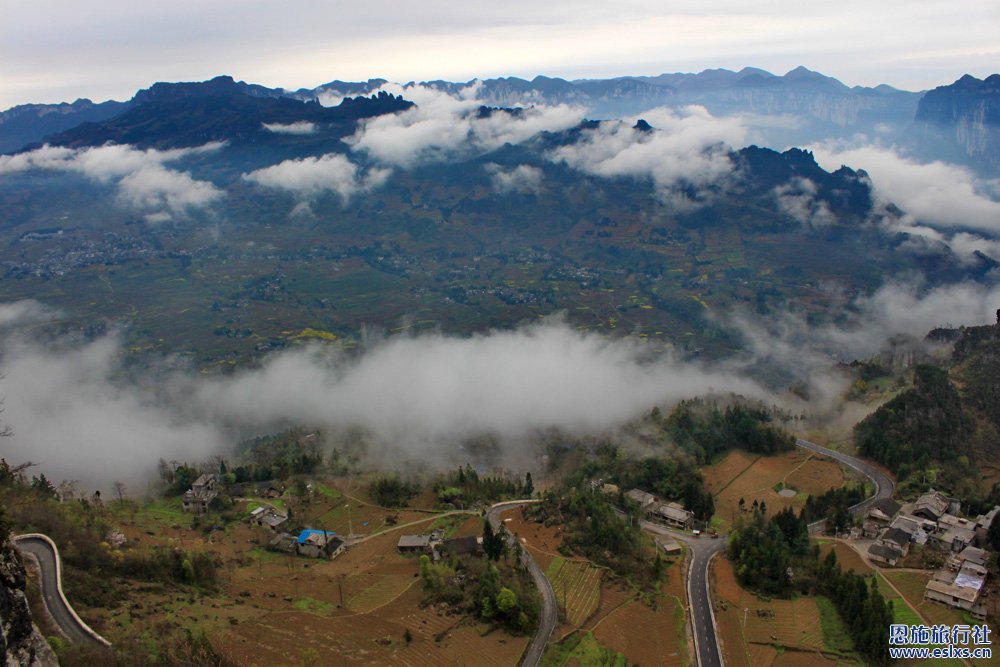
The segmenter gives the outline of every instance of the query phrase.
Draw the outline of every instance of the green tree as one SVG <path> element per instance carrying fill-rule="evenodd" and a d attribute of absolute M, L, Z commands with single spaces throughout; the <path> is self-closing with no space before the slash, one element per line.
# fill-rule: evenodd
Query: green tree
<path fill-rule="evenodd" d="M 505 616 L 511 617 L 518 607 L 518 601 L 517 596 L 514 591 L 504 586 L 496 596 L 496 606 L 498 611 Z"/>
<path fill-rule="evenodd" d="M 487 519 L 484 523 L 483 536 L 483 549 L 487 557 L 493 561 L 498 561 L 502 554 L 504 546 L 502 535 L 493 529 L 491 522 Z"/>

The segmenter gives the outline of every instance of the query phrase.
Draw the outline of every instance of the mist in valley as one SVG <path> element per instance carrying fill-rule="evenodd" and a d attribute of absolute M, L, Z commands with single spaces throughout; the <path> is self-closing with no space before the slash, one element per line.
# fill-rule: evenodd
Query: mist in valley
<path fill-rule="evenodd" d="M 295 426 L 319 429 L 340 443 L 364 442 L 357 452 L 365 466 L 403 472 L 468 463 L 472 455 L 464 445 L 479 438 L 495 443 L 494 462 L 516 471 L 537 469 L 541 442 L 554 434 L 568 442 L 615 435 L 621 428 L 656 407 L 666 410 L 681 400 L 699 396 L 742 396 L 772 404 L 790 413 L 835 423 L 849 410 L 851 420 L 864 415 L 864 406 L 846 404 L 844 396 L 852 377 L 836 368 L 838 363 L 878 355 L 893 334 L 911 334 L 919 347 L 925 333 L 938 325 L 992 323 L 1000 295 L 1000 288 L 968 284 L 921 291 L 914 286 L 888 285 L 869 297 L 845 300 L 841 322 L 818 327 L 791 313 L 775 317 L 733 312 L 723 323 L 743 339 L 742 352 L 710 364 L 654 351 L 635 339 L 608 339 L 573 329 L 563 317 L 553 317 L 514 329 L 463 337 L 438 333 L 374 338 L 356 352 L 329 345 L 312 345 L 270 354 L 253 367 L 208 377 L 170 358 L 140 369 L 128 363 L 120 332 L 89 340 L 39 336 L 46 321 L 59 316 L 38 303 L 20 302 L 0 307 L 3 420 L 14 432 L 2 441 L 4 456 L 11 463 L 31 461 L 52 480 L 75 479 L 86 487 L 107 488 L 113 480 L 124 480 L 135 493 L 146 488 L 158 459 L 203 463 L 215 455 L 232 456 L 237 441 Z"/>

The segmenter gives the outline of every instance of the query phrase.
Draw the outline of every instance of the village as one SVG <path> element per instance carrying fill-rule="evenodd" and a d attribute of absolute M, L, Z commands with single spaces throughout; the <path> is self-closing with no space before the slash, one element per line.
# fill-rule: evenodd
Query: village
<path fill-rule="evenodd" d="M 969 613 L 977 619 L 986 619 L 986 607 L 982 603 L 988 571 L 986 565 L 990 554 L 983 548 L 987 543 L 987 534 L 1000 509 L 997 505 L 987 513 L 972 519 L 959 516 L 961 502 L 945 495 L 931 488 L 912 502 L 901 504 L 891 499 L 883 499 L 873 504 L 865 516 L 861 528 L 851 528 L 850 539 L 871 541 L 866 550 L 866 556 L 871 562 L 890 567 L 902 566 L 913 549 L 925 551 L 943 561 L 926 585 L 925 598 Z"/>
<path fill-rule="evenodd" d="M 925 552 L 922 563 L 941 562 L 926 585 L 924 595 L 926 599 L 967 612 L 977 619 L 986 619 L 986 608 L 982 600 L 986 590 L 988 550 L 984 549 L 989 529 L 1000 510 L 1000 505 L 973 519 L 960 516 L 960 501 L 931 488 L 914 501 L 901 504 L 890 497 L 874 502 L 844 538 L 851 540 L 871 563 L 891 568 L 907 564 L 912 551 Z M 249 512 L 248 523 L 268 532 L 266 548 L 275 552 L 307 558 L 333 559 L 365 537 L 306 527 L 290 533 L 290 514 L 266 503 L 259 504 Z M 617 496 L 636 504 L 645 520 L 696 536 L 702 534 L 691 512 L 675 501 L 664 502 L 653 494 L 636 487 L 622 494 L 616 485 L 594 478 L 589 485 L 613 501 Z M 483 555 L 482 537 L 474 536 L 446 538 L 440 529 L 423 533 L 401 535 L 395 544 L 399 554 L 429 555 L 435 563 L 446 555 Z M 184 512 L 205 513 L 220 493 L 219 475 L 207 473 L 200 476 L 183 495 Z M 252 490 L 264 500 L 279 498 L 285 489 L 279 483 L 258 483 Z M 669 535 L 660 535 L 656 542 L 666 555 L 681 553 L 681 545 Z M 242 486 L 227 491 L 242 495 L 248 490 Z M 709 536 L 719 537 L 713 529 Z"/>

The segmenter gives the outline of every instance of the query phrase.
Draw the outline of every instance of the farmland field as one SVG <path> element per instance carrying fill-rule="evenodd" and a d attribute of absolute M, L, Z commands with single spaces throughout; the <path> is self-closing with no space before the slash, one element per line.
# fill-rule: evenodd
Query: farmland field
<path fill-rule="evenodd" d="M 613 589 L 606 586 L 602 589 L 601 604 L 589 627 L 600 644 L 626 656 L 628 664 L 678 666 L 690 663 L 685 623 L 684 571 L 681 562 L 676 562 L 668 569 L 667 580 L 661 588 L 661 595 L 654 598 L 652 606 L 627 590 L 621 588 Z"/>
<path fill-rule="evenodd" d="M 727 665 L 795 667 L 799 665 L 852 665 L 859 664 L 843 624 L 829 601 L 824 598 L 802 597 L 789 600 L 775 599 L 763 600 L 741 588 L 737 582 L 730 562 L 724 558 L 715 558 L 711 572 L 719 633 L 723 643 L 724 658 Z"/>
<path fill-rule="evenodd" d="M 541 663 L 542 667 L 563 667 L 569 665 L 598 665 L 612 667 L 626 667 L 628 663 L 626 656 L 600 644 L 592 632 L 580 634 L 575 634 L 558 643 L 550 646 L 544 655 Z"/>
<path fill-rule="evenodd" d="M 585 562 L 570 560 L 561 557 L 553 559 L 546 572 L 555 593 L 559 607 L 563 611 L 567 624 L 580 627 L 598 608 L 601 594 L 600 584 L 603 571 Z"/>
<path fill-rule="evenodd" d="M 838 542 L 833 542 L 820 540 L 820 559 L 825 558 L 831 550 L 835 553 L 838 563 L 842 570 L 855 572 L 856 574 L 866 575 L 872 572 L 871 568 L 852 547 L 846 544 Z"/>
<path fill-rule="evenodd" d="M 548 526 L 524 519 L 522 508 L 516 508 L 505 511 L 501 514 L 506 528 L 526 545 L 533 556 L 543 570 L 547 570 L 554 559 L 559 557 L 558 548 L 562 542 L 561 527 L 557 526 Z"/>
<path fill-rule="evenodd" d="M 683 629 L 683 620 L 678 627 L 678 604 L 675 598 L 659 598 L 657 608 L 653 609 L 641 600 L 634 600 L 617 609 L 597 625 L 593 633 L 601 644 L 625 655 L 629 664 L 648 665 L 681 666 L 686 659 L 686 642 Z M 682 619 L 684 610 L 680 609 Z"/>
<path fill-rule="evenodd" d="M 730 451 L 719 461 L 702 469 L 708 490 L 715 495 L 716 515 L 724 521 L 733 522 L 739 513 L 739 499 L 744 499 L 746 510 L 756 501 L 766 503 L 769 512 L 773 514 L 786 507 L 791 507 L 797 511 L 801 509 L 808 495 L 818 494 L 843 485 L 845 480 L 843 471 L 838 464 L 799 448 L 781 455 L 764 457 L 737 450 Z M 790 497 L 779 496 L 777 489 L 782 485 L 795 490 L 797 495 Z"/>
<path fill-rule="evenodd" d="M 471 664 L 501 667 L 516 665 L 530 639 L 483 626 L 445 606 L 422 606 L 418 559 L 397 554 L 396 543 L 400 534 L 425 531 L 437 522 L 454 534 L 480 534 L 482 518 L 465 515 L 444 518 L 432 513 L 399 510 L 399 522 L 420 521 L 411 528 L 401 527 L 354 544 L 333 561 L 293 557 L 265 550 L 260 546 L 271 533 L 239 521 L 212 535 L 191 529 L 190 515 L 178 515 L 173 507 L 163 502 L 147 511 L 137 511 L 133 521 L 120 521 L 127 538 L 145 546 L 180 545 L 194 551 L 210 550 L 220 555 L 219 593 L 179 597 L 165 588 L 151 585 L 134 586 L 123 606 L 81 610 L 89 622 L 113 642 L 157 632 L 164 627 L 204 631 L 213 645 L 234 665 L 343 665 L 388 664 L 418 667 Z M 324 486 L 307 504 L 291 498 L 297 516 L 325 514 L 350 502 L 355 527 L 367 517 L 380 523 L 391 511 L 362 503 Z M 596 610 L 598 599 L 586 603 Z"/>

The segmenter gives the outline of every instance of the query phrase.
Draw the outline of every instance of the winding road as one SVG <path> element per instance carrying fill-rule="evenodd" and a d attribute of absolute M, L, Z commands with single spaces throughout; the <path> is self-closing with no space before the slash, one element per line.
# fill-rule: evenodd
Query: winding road
<path fill-rule="evenodd" d="M 712 559 L 725 548 L 727 541 L 724 537 L 716 539 L 709 537 L 696 538 L 690 534 L 643 520 L 640 525 L 646 531 L 679 539 L 689 547 L 691 559 L 687 577 L 687 587 L 691 627 L 699 667 L 724 667 L 716 630 L 709 578 L 709 567 Z M 52 618 L 70 641 L 110 647 L 108 642 L 82 621 L 66 599 L 61 587 L 61 567 L 57 547 L 46 535 L 29 534 L 13 537 L 16 548 L 39 564 L 42 598 Z M 508 535 L 509 544 L 517 549 L 542 597 L 542 605 L 538 629 L 521 662 L 522 667 L 537 667 L 558 621 L 556 598 L 550 582 L 532 556 L 513 535 Z M 894 482 L 874 464 L 799 438 L 796 445 L 839 462 L 871 480 L 874 486 L 874 495 L 849 508 L 857 515 L 878 500 L 892 497 L 895 489 Z M 487 513 L 487 518 L 495 529 L 502 527 L 501 512 L 540 501 L 536 500 L 518 500 L 494 504 Z M 820 527 L 823 522 L 815 522 L 810 528 Z"/>
<path fill-rule="evenodd" d="M 716 632 L 709 577 L 709 566 L 712 558 L 725 548 L 726 538 L 713 539 L 709 537 L 695 538 L 690 534 L 670 529 L 664 526 L 644 521 L 641 525 L 643 529 L 658 534 L 669 535 L 686 543 L 692 554 L 687 580 L 691 626 L 699 667 L 723 667 L 724 663 Z M 860 514 L 878 500 L 892 497 L 895 489 L 894 482 L 874 464 L 799 438 L 795 445 L 835 460 L 865 476 L 873 482 L 875 491 L 873 495 L 850 508 L 853 513 Z M 809 525 L 812 529 L 821 528 L 823 521 Z"/>
<path fill-rule="evenodd" d="M 521 557 L 542 597 L 542 605 L 539 621 L 539 627 L 520 663 L 522 667 L 535 667 L 539 664 L 547 644 L 557 624 L 558 614 L 555 594 L 549 581 L 540 567 L 528 551 L 513 535 L 509 534 L 508 539 L 509 545 L 519 550 Z M 500 513 L 506 510 L 541 501 L 535 500 L 522 500 L 498 503 L 492 506 L 486 516 L 495 530 L 499 529 L 502 525 Z"/>
<path fill-rule="evenodd" d="M 856 515 L 864 512 L 875 502 L 882 499 L 890 498 L 894 495 L 895 487 L 893 480 L 886 475 L 879 467 L 874 464 L 802 439 L 797 439 L 796 445 L 803 448 L 833 459 L 843 464 L 868 478 L 873 482 L 875 489 L 874 495 L 854 505 L 849 509 Z"/>
<path fill-rule="evenodd" d="M 84 643 L 107 647 L 110 643 L 90 628 L 75 612 L 62 591 L 61 578 L 61 565 L 57 548 L 50 538 L 38 533 L 15 536 L 13 539 L 15 547 L 23 554 L 34 559 L 39 566 L 41 595 L 47 610 L 66 638 L 75 643 Z"/>
<path fill-rule="evenodd" d="M 707 536 L 696 539 L 692 534 L 668 528 L 660 524 L 643 521 L 639 525 L 646 531 L 657 534 L 670 536 L 683 542 L 689 547 L 691 559 L 687 577 L 687 590 L 689 602 L 689 615 L 697 659 L 697 664 L 701 667 L 723 667 L 723 662 L 716 634 L 714 613 L 711 597 L 709 577 L 709 566 L 712 558 L 725 548 L 727 541 L 725 537 L 713 538 Z"/>

